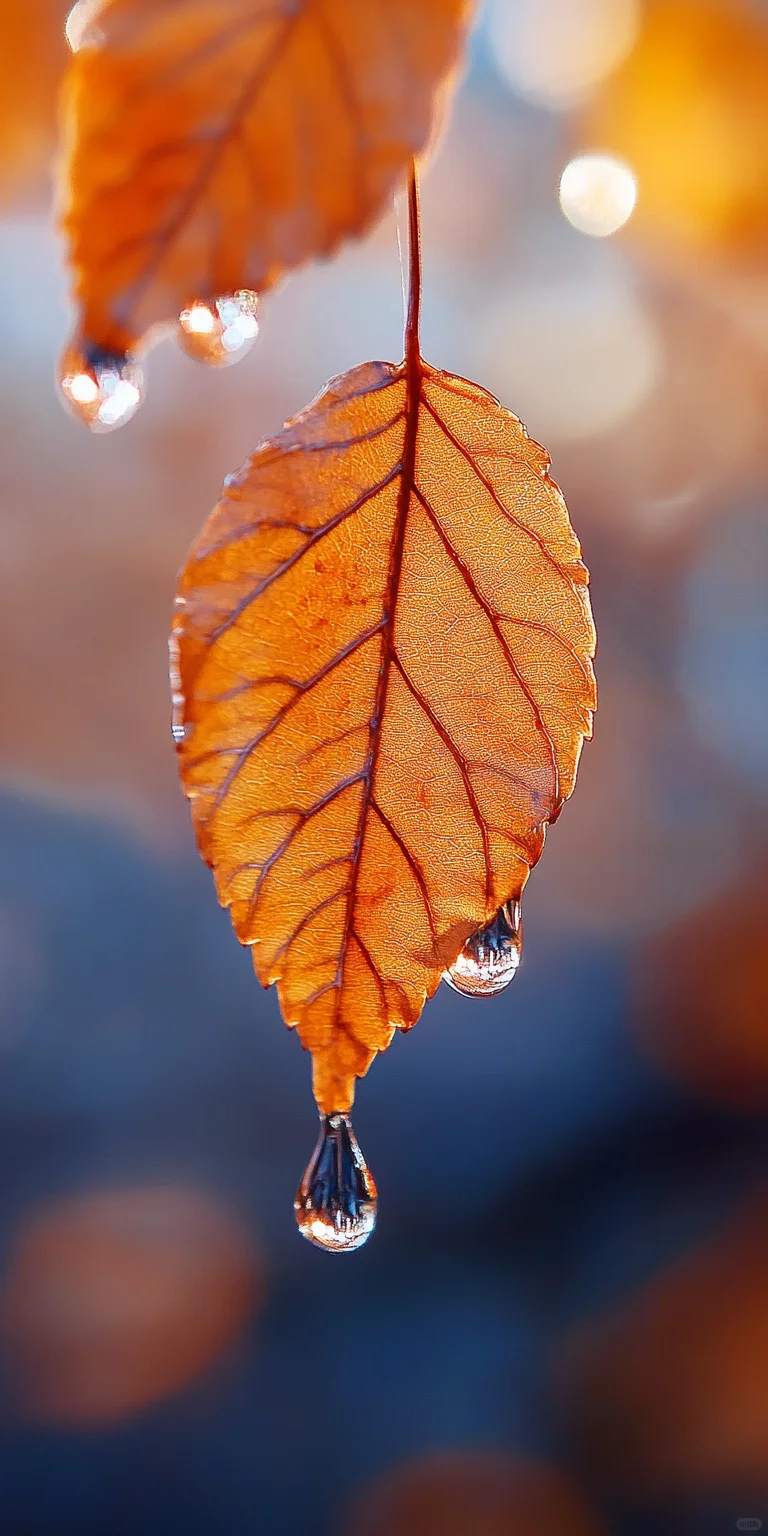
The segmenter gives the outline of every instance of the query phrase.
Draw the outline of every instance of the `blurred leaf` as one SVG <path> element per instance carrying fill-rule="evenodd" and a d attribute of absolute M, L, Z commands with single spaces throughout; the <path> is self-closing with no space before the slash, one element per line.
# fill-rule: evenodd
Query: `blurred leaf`
<path fill-rule="evenodd" d="M 411 159 L 429 139 L 437 88 L 457 60 L 471 0 L 246 0 L 100 0 L 80 0 L 83 25 L 68 28 L 77 46 L 64 91 L 65 147 L 61 178 L 61 204 L 84 340 L 111 353 L 126 351 L 155 323 L 176 320 L 185 306 L 245 290 L 261 293 L 303 260 L 333 251 L 345 236 L 362 233 L 377 218 Z"/>

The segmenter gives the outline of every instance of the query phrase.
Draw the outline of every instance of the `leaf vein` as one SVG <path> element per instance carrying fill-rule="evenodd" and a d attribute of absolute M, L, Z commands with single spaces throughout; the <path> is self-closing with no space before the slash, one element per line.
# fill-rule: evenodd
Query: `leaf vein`
<path fill-rule="evenodd" d="M 489 844 L 486 825 L 469 775 L 467 762 L 458 747 L 437 717 L 427 700 L 421 693 L 405 668 L 396 650 L 393 659 L 402 678 L 416 702 L 455 761 L 460 773 L 471 812 L 480 832 L 484 857 L 486 902 L 490 901 L 493 883 Z"/>
<path fill-rule="evenodd" d="M 244 766 L 263 743 L 285 719 L 298 702 L 302 698 L 366 643 L 383 630 L 385 621 L 382 619 L 368 630 L 357 636 L 327 662 L 305 683 L 297 686 L 297 691 L 278 711 L 269 723 L 245 746 L 235 749 L 215 749 L 211 752 L 191 761 L 189 766 L 198 766 L 211 756 L 218 755 L 218 751 L 236 750 L 237 758 L 217 790 L 211 809 L 217 810 Z"/>
<path fill-rule="evenodd" d="M 398 462 L 375 486 L 366 489 L 350 504 L 343 508 L 325 523 L 319 526 L 299 549 L 295 550 L 243 597 L 226 618 L 211 634 L 210 643 L 214 643 L 234 625 L 253 602 L 257 601 L 277 580 L 291 570 L 304 556 L 311 549 L 348 518 L 354 515 L 385 489 L 399 474 L 401 466 Z"/>
<path fill-rule="evenodd" d="M 430 401 L 425 396 L 423 402 L 426 409 L 447 439 L 465 460 L 477 478 L 487 491 L 496 506 L 510 522 L 535 543 L 544 557 L 568 588 L 573 589 L 574 583 L 566 568 L 556 559 L 540 536 L 524 522 L 513 514 L 500 496 L 492 482 L 480 469 L 469 449 L 455 435 L 441 417 Z"/>
<path fill-rule="evenodd" d="M 369 800 L 369 808 L 373 810 L 398 848 L 412 873 L 420 892 L 428 922 L 433 943 L 437 942 L 436 926 L 423 869 L 402 837 L 387 816 L 375 798 L 371 796 Z"/>
<path fill-rule="evenodd" d="M 469 569 L 453 547 L 439 519 L 423 494 L 418 487 L 414 487 L 415 494 L 431 522 L 447 553 L 461 575 L 467 590 L 488 620 L 510 668 L 533 713 L 537 729 L 544 738 L 553 773 L 553 806 L 559 800 L 559 773 L 554 743 L 544 720 L 539 706 L 530 688 L 521 673 L 499 623 L 499 618 L 477 585 Z"/>

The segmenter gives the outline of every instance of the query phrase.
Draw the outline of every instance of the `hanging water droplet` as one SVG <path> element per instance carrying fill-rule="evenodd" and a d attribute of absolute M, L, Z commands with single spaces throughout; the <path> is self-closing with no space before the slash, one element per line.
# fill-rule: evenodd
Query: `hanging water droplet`
<path fill-rule="evenodd" d="M 500 909 L 491 923 L 479 930 L 468 939 L 453 965 L 444 974 L 443 979 L 457 992 L 470 996 L 494 996 L 504 990 L 513 980 L 519 967 L 522 951 L 522 917 L 520 900 L 513 900 Z"/>
<path fill-rule="evenodd" d="M 120 428 L 133 417 L 142 401 L 144 384 L 143 371 L 131 354 L 110 353 L 94 346 L 71 346 L 63 355 L 60 373 L 60 383 L 65 402 L 76 417 L 93 432 L 103 434 Z"/>
<path fill-rule="evenodd" d="M 250 290 L 240 290 L 236 294 L 223 296 L 211 302 L 196 301 L 181 312 L 179 319 L 179 340 L 183 350 L 193 359 L 214 366 L 222 367 L 238 361 L 248 353 L 256 340 L 259 328 L 256 316 L 258 296 Z"/>
<path fill-rule="evenodd" d="M 337 1113 L 321 1117 L 320 1136 L 297 1193 L 294 1205 L 299 1232 L 309 1241 L 327 1251 L 338 1252 L 354 1251 L 365 1243 L 374 1229 L 377 1212 L 377 1193 L 375 1184 L 361 1151 L 348 1116 Z"/>

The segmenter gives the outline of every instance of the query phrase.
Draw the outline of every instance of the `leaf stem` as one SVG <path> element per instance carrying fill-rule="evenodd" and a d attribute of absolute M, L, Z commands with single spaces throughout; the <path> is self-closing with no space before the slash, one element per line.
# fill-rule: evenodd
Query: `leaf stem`
<path fill-rule="evenodd" d="M 420 349 L 420 322 L 422 281 L 419 194 L 415 161 L 411 161 L 408 190 L 409 236 L 409 293 L 405 335 L 405 359 L 410 368 L 418 368 L 421 360 Z"/>

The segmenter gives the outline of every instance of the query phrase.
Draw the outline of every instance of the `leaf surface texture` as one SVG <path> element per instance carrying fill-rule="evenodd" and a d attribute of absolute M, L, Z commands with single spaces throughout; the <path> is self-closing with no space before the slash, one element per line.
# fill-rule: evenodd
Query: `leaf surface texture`
<path fill-rule="evenodd" d="M 542 849 L 545 830 L 572 789 L 583 738 L 592 731 L 594 634 L 584 567 L 561 494 L 548 474 L 549 459 L 512 414 L 480 388 L 420 363 L 415 378 L 404 365 L 366 364 L 341 377 L 226 482 L 224 494 L 194 547 L 180 581 L 172 642 L 176 738 L 200 851 L 215 873 L 219 895 L 265 986 L 276 982 L 284 1018 L 314 1055 L 316 1097 L 326 1113 L 349 1108 L 355 1081 L 398 1028 L 410 1028 L 467 937 L 521 890 Z"/>

